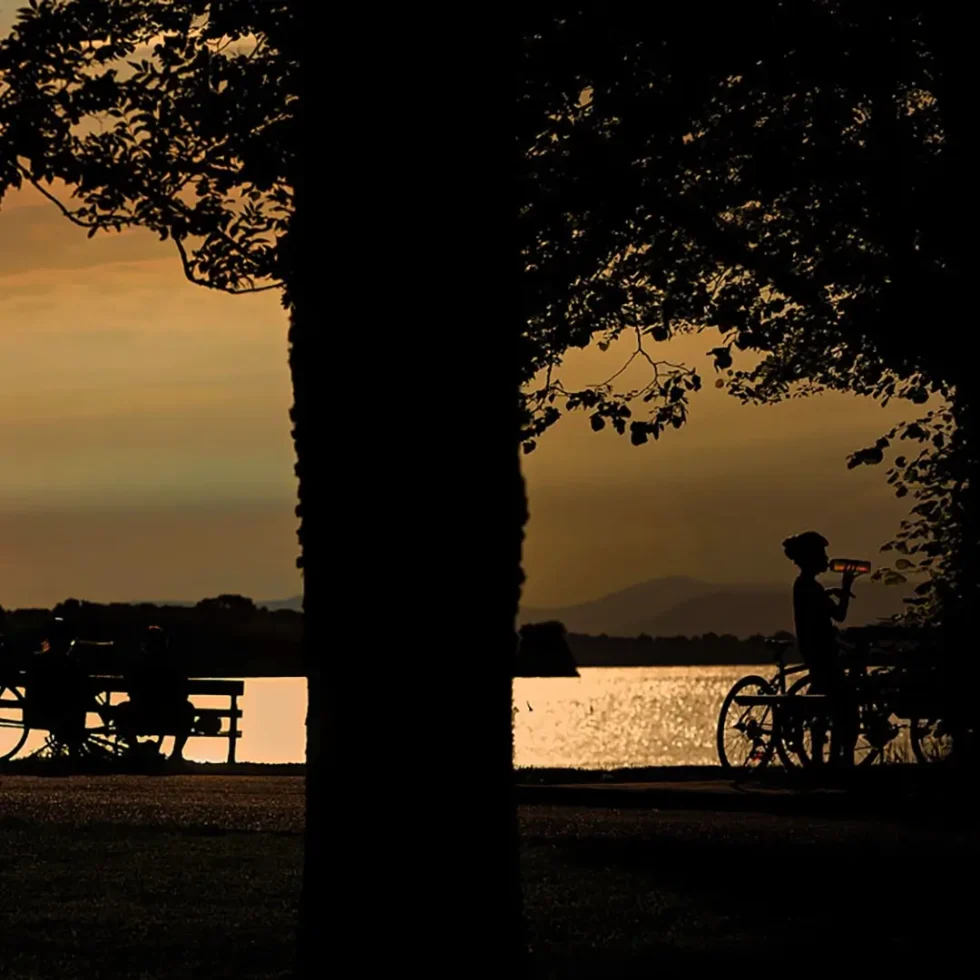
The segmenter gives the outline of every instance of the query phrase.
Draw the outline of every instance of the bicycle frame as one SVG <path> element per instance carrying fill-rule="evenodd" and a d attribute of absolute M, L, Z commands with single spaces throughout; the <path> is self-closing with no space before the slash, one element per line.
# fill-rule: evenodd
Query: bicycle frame
<path fill-rule="evenodd" d="M 791 666 L 787 665 L 785 654 L 788 644 L 779 644 L 776 660 L 778 667 L 778 671 L 769 681 L 770 685 L 781 695 L 785 696 L 787 692 L 786 677 L 805 672 L 809 669 L 802 663 Z"/>

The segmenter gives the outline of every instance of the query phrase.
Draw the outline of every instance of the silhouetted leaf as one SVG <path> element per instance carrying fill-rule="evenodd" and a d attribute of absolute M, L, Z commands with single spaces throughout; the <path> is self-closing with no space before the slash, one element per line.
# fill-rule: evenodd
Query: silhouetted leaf
<path fill-rule="evenodd" d="M 723 370 L 732 367 L 732 358 L 730 348 L 725 346 L 712 349 L 708 353 L 714 357 L 714 366 L 716 370 Z"/>

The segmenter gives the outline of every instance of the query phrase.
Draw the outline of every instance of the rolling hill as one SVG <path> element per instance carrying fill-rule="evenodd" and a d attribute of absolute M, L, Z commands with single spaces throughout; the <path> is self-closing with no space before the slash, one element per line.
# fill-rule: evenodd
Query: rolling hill
<path fill-rule="evenodd" d="M 791 584 L 713 584 L 681 576 L 652 580 L 595 600 L 567 607 L 521 609 L 520 624 L 550 620 L 562 621 L 570 633 L 618 636 L 651 636 L 702 635 L 706 633 L 729 634 L 742 638 L 755 634 L 771 634 L 780 630 L 793 631 Z M 855 585 L 847 626 L 863 626 L 900 611 L 903 591 L 860 580 Z"/>
<path fill-rule="evenodd" d="M 284 609 L 298 612 L 302 612 L 302 596 L 295 596 L 284 599 L 276 600 L 266 600 L 256 601 L 257 606 L 266 608 L 272 611 L 280 610 Z"/>

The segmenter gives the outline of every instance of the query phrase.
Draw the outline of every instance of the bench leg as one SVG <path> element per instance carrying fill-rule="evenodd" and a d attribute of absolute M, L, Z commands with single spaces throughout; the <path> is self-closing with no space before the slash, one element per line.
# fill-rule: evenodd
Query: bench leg
<path fill-rule="evenodd" d="M 236 749 L 238 738 L 237 695 L 232 694 L 231 699 L 232 716 L 230 720 L 228 760 L 229 765 L 236 763 Z"/>

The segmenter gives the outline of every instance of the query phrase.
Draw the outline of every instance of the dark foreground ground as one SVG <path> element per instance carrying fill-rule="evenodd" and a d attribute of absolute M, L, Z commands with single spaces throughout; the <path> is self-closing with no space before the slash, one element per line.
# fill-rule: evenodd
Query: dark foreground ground
<path fill-rule="evenodd" d="M 771 972 L 827 976 L 828 967 L 845 978 L 902 966 L 904 976 L 928 957 L 931 978 L 963 971 L 957 960 L 977 927 L 976 896 L 980 853 L 971 813 L 960 809 L 951 821 L 921 809 L 885 813 L 844 805 L 808 813 L 804 805 L 773 814 L 766 799 L 754 797 L 734 805 L 724 787 L 685 796 L 661 785 L 656 796 L 581 805 L 546 802 L 521 805 L 527 921 L 536 974 L 542 977 L 671 977 L 698 966 L 721 966 L 736 975 Z M 3 980 L 80 978 L 280 978 L 288 976 L 300 876 L 303 783 L 298 776 L 233 775 L 44 777 L 0 774 L 0 976 Z M 730 799 L 724 809 L 712 808 L 711 799 Z M 472 964 L 461 964 L 460 977 L 471 975 Z"/>
<path fill-rule="evenodd" d="M 106 776 L 62 778 L 0 775 L 0 976 L 5 980 L 128 980 L 132 978 L 284 978 L 290 975 L 294 925 L 299 894 L 303 809 L 303 780 L 295 777 Z"/>

